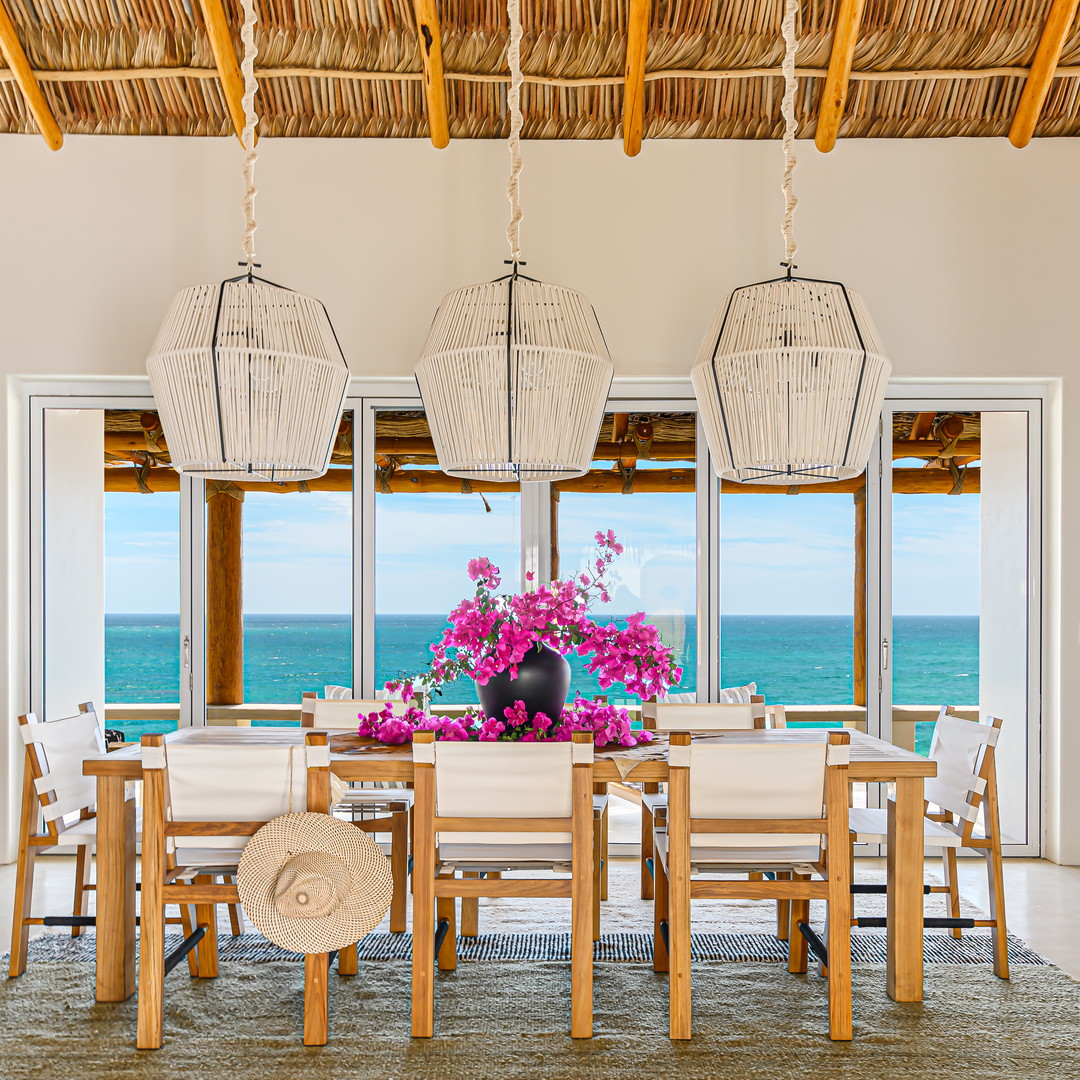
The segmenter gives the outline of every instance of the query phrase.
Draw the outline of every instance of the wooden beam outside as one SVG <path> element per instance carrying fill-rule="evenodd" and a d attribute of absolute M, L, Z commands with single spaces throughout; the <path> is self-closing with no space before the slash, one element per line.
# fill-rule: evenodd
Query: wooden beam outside
<path fill-rule="evenodd" d="M 206 695 L 207 705 L 231 705 L 244 703 L 243 675 L 244 671 L 242 593 L 242 555 L 243 502 L 227 494 L 219 492 L 207 501 Z"/>
<path fill-rule="evenodd" d="M 450 140 L 446 90 L 441 43 L 441 32 L 435 0 L 414 0 L 413 4 L 423 68 L 426 108 L 432 144 L 439 149 L 445 148 Z"/>
<path fill-rule="evenodd" d="M 981 441 L 977 438 L 960 440 L 947 451 L 937 441 L 925 440 L 913 442 L 905 440 L 896 440 L 893 444 L 892 454 L 893 460 L 908 458 L 922 458 L 931 459 L 942 458 L 979 457 L 981 453 Z"/>
<path fill-rule="evenodd" d="M 463 491 L 463 482 L 442 472 L 428 469 L 398 469 L 389 480 L 390 493 L 458 493 Z M 346 492 L 352 491 L 353 469 L 332 469 L 324 476 L 303 482 L 303 488 L 296 482 L 271 483 L 239 482 L 234 486 L 242 491 L 269 492 L 325 491 Z M 916 468 L 891 470 L 892 490 L 896 494 L 935 493 L 948 494 L 952 488 L 951 474 L 946 470 Z M 799 486 L 794 490 L 778 485 L 743 484 L 722 481 L 722 494 L 852 494 L 864 485 L 862 476 L 843 481 Z M 633 493 L 694 492 L 696 480 L 694 468 L 679 469 L 640 469 L 634 476 Z M 552 486 L 561 492 L 622 493 L 623 481 L 621 474 L 608 470 L 595 470 L 583 476 L 555 482 Z M 103 467 L 105 492 L 138 492 L 135 468 Z M 169 467 L 151 468 L 145 480 L 151 492 L 179 491 L 179 475 Z M 468 483 L 466 492 L 511 493 L 521 490 L 517 484 L 475 480 Z M 970 468 L 965 475 L 964 493 L 977 493 L 980 489 L 980 469 Z"/>
<path fill-rule="evenodd" d="M 231 29 L 221 0 L 199 0 L 210 44 L 214 56 L 222 90 L 236 134 L 242 145 L 245 120 L 243 105 L 244 85 L 240 67 L 234 47 Z"/>
<path fill-rule="evenodd" d="M 867 582 L 866 491 L 864 486 L 854 493 L 854 519 L 853 646 L 853 704 L 863 706 L 867 704 L 867 603 L 866 588 Z"/>
<path fill-rule="evenodd" d="M 644 119 L 645 71 L 649 24 L 651 11 L 651 0 L 629 0 L 627 20 L 627 39 L 624 78 L 622 128 L 626 156 L 635 156 L 641 151 Z"/>
<path fill-rule="evenodd" d="M 1053 0 L 1042 34 L 1009 131 L 1009 139 L 1013 146 L 1020 148 L 1027 146 L 1034 133 L 1051 86 L 1061 54 L 1076 16 L 1078 0 Z"/>
<path fill-rule="evenodd" d="M 916 416 L 912 423 L 908 438 L 909 441 L 924 440 L 930 438 L 932 434 L 933 424 L 937 414 L 936 412 L 919 412 Z"/>
<path fill-rule="evenodd" d="M 852 65 L 866 0 L 840 0 L 834 31 L 830 60 L 820 103 L 815 138 L 816 147 L 822 152 L 829 152 L 835 146 L 843 116 L 849 89 Z"/>
<path fill-rule="evenodd" d="M 63 135 L 55 116 L 33 72 L 10 15 L 4 3 L 0 0 L 0 50 L 14 79 L 26 101 L 27 107 L 33 117 L 41 135 L 51 150 L 56 151 L 62 147 Z"/>

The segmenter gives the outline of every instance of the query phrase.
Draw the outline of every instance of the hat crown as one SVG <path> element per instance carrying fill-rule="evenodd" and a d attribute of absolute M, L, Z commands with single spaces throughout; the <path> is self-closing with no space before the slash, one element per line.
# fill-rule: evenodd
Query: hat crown
<path fill-rule="evenodd" d="M 292 856 L 282 867 L 278 874 L 274 890 L 274 905 L 280 914 L 288 918 L 321 918 L 331 914 L 341 905 L 353 887 L 353 875 L 348 866 L 333 854 L 319 851 L 308 851 Z"/>

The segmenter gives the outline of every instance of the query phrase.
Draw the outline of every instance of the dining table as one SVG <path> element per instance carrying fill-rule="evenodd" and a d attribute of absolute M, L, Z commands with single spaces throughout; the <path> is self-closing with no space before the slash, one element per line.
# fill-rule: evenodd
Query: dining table
<path fill-rule="evenodd" d="M 894 795 L 888 800 L 886 993 L 897 1002 L 921 1002 L 923 993 L 923 935 L 924 779 L 937 775 L 934 761 L 857 730 L 851 730 L 849 774 L 850 783 L 893 783 Z M 83 773 L 97 778 L 96 1000 L 113 1003 L 131 998 L 136 988 L 135 938 L 136 930 L 136 803 L 133 783 L 142 779 L 140 746 L 132 744 L 114 752 L 86 758 Z M 412 781 L 413 777 L 412 744 L 388 745 L 337 730 L 330 732 L 330 769 L 344 782 Z M 593 769 L 595 783 L 664 782 L 667 778 L 667 738 L 656 732 L 652 742 L 642 746 L 597 748 Z M 301 744 L 310 728 L 261 726 L 245 727 L 191 726 L 166 734 L 166 747 L 180 743 L 247 745 Z M 759 731 L 717 732 L 695 738 L 773 743 L 821 740 L 822 729 L 785 728 Z"/>

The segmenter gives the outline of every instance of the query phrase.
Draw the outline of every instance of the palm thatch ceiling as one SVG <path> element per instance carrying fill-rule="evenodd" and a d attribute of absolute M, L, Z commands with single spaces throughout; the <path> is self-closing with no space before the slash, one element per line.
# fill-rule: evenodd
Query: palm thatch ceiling
<path fill-rule="evenodd" d="M 1020 146 L 1032 137 L 1080 134 L 1080 29 L 1074 26 L 1077 0 L 803 0 L 799 31 L 799 133 L 829 150 L 836 137 L 1006 136 Z M 629 154 L 651 138 L 777 138 L 780 134 L 782 0 L 522 0 L 525 137 L 539 139 L 623 139 Z M 495 138 L 506 132 L 506 12 L 500 0 L 260 0 L 258 25 L 260 135 L 430 138 Z M 42 133 L 55 148 L 65 133 L 226 136 L 237 129 L 240 0 L 0 0 L 0 132 Z"/>

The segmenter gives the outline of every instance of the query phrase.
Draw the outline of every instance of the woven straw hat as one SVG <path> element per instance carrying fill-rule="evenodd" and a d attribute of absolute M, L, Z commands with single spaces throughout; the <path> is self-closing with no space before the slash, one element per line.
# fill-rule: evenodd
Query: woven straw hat
<path fill-rule="evenodd" d="M 388 911 L 393 889 L 389 862 L 371 837 L 350 823 L 320 813 L 294 813 L 278 817 L 260 828 L 242 851 L 236 882 L 242 907 L 257 929 L 272 943 L 289 950 L 314 955 L 350 946 L 376 927 Z"/>

